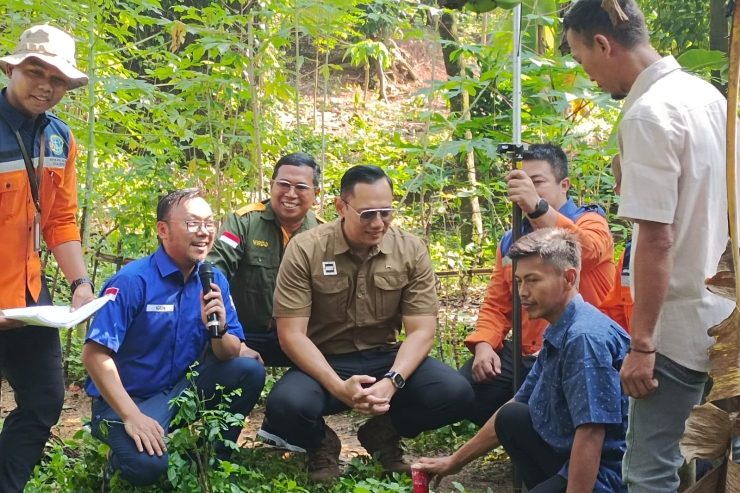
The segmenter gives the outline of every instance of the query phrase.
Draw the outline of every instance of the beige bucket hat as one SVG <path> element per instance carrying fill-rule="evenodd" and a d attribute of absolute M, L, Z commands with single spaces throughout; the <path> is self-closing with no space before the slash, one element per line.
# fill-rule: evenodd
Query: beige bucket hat
<path fill-rule="evenodd" d="M 76 68 L 75 51 L 75 41 L 69 34 L 55 27 L 48 25 L 37 25 L 28 29 L 21 34 L 20 40 L 13 53 L 0 59 L 0 67 L 4 72 L 7 64 L 17 65 L 30 57 L 34 57 L 59 69 L 69 79 L 68 90 L 75 89 L 88 84 L 88 76 Z"/>

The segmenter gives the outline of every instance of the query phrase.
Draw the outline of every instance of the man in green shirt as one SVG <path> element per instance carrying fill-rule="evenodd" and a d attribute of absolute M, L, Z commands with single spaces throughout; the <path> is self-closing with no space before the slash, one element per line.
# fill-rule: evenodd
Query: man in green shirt
<path fill-rule="evenodd" d="M 303 153 L 292 153 L 283 157 L 276 163 L 271 181 L 271 199 L 247 205 L 227 216 L 212 249 L 207 258 L 227 277 L 239 319 L 244 329 L 246 345 L 242 345 L 242 356 L 255 357 L 267 366 L 292 366 L 292 362 L 286 357 L 280 347 L 274 320 L 272 316 L 273 296 L 279 267 L 287 244 L 294 235 L 315 227 L 319 224 L 311 208 L 315 202 L 319 190 L 320 168 L 310 155 Z"/>

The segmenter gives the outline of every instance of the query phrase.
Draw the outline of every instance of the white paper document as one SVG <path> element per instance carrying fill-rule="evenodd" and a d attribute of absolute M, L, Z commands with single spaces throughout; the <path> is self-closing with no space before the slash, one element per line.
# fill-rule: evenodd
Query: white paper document
<path fill-rule="evenodd" d="M 24 322 L 29 325 L 43 326 L 61 328 L 71 328 L 83 322 L 90 317 L 109 301 L 112 297 L 106 295 L 82 306 L 71 313 L 69 306 L 39 306 L 20 308 L 2 310 L 2 314 L 6 318 Z"/>

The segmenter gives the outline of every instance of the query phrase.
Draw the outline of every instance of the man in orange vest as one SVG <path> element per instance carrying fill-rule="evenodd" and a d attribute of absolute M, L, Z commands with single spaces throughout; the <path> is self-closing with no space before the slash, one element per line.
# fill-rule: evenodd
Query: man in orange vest
<path fill-rule="evenodd" d="M 523 222 L 523 235 L 542 228 L 555 227 L 565 228 L 576 234 L 581 242 L 583 261 L 579 290 L 586 301 L 598 307 L 609 291 L 614 279 L 613 242 L 603 209 L 594 205 L 579 207 L 568 196 L 569 184 L 567 157 L 560 147 L 550 144 L 536 144 L 523 153 L 522 168 L 512 171 L 507 177 L 509 198 L 520 206 L 526 217 Z M 489 287 L 479 313 L 476 329 L 464 342 L 474 356 L 459 371 L 472 385 L 476 395 L 476 402 L 467 418 L 482 427 L 497 409 L 513 397 L 513 358 L 511 342 L 504 340 L 511 329 L 512 299 L 512 266 L 507 254 L 512 242 L 512 234 L 509 230 L 503 237 L 497 250 L 496 262 Z M 548 322 L 541 320 L 530 320 L 523 310 L 522 319 L 522 350 L 524 370 L 529 371 L 542 345 L 542 334 Z"/>
<path fill-rule="evenodd" d="M 7 87 L 0 91 L 0 227 L 2 231 L 0 250 L 3 266 L 0 270 L 0 310 L 28 306 L 51 305 L 51 296 L 42 275 L 40 257 L 41 237 L 55 257 L 71 288 L 71 304 L 74 309 L 92 300 L 94 296 L 81 248 L 80 234 L 77 225 L 76 144 L 69 126 L 49 111 L 60 102 L 66 91 L 87 85 L 88 77 L 76 68 L 74 39 L 66 33 L 50 25 L 38 25 L 25 30 L 12 54 L 0 59 L 0 67 L 8 78 Z M 0 316 L 0 370 L 12 388 L 18 405 L 5 420 L 0 438 L 0 493 L 21 493 L 42 453 L 52 427 L 57 423 L 63 406 L 64 392 L 61 345 L 58 331 L 50 327 L 29 326 Z"/>

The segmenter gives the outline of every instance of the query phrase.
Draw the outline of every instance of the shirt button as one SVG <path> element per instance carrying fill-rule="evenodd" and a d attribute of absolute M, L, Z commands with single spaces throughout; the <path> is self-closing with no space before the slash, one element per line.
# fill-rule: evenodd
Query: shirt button
<path fill-rule="evenodd" d="M 362 322 L 358 322 L 357 326 L 358 325 L 360 327 L 364 324 Z"/>
<path fill-rule="evenodd" d="M 363 298 L 363 294 L 361 293 L 356 296 L 361 299 Z"/>
<path fill-rule="evenodd" d="M 10 188 L 11 186 L 11 184 L 10 183 L 6 183 L 6 188 Z"/>
<path fill-rule="evenodd" d="M 359 339 L 355 339 L 355 343 L 358 345 L 359 345 L 361 341 Z"/>

